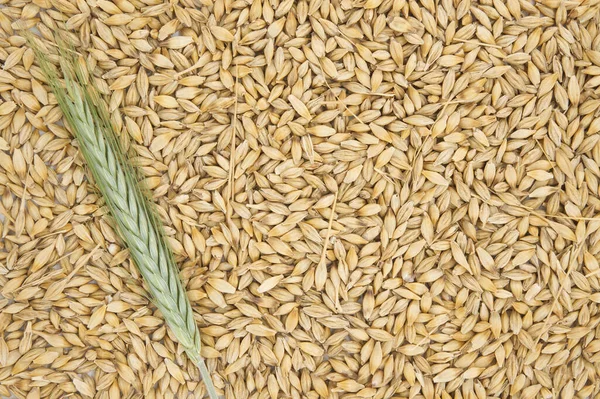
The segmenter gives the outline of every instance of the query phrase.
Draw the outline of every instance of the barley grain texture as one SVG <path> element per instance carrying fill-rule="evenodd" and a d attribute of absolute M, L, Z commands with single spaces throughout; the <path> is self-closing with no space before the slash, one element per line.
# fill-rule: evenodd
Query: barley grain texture
<path fill-rule="evenodd" d="M 205 394 L 197 369 L 184 355 L 149 296 L 85 170 L 78 145 L 61 121 L 62 115 L 32 52 L 17 30 L 35 27 L 49 41 L 56 29 L 69 30 L 74 45 L 92 67 L 96 83 L 107 100 L 114 123 L 144 175 L 168 232 L 202 338 L 202 351 L 215 384 L 227 399 L 482 398 L 592 398 L 600 394 L 600 187 L 600 3 L 595 0 L 297 0 L 3 0 L 0 9 L 0 359 L 0 398 L 188 398 Z"/>

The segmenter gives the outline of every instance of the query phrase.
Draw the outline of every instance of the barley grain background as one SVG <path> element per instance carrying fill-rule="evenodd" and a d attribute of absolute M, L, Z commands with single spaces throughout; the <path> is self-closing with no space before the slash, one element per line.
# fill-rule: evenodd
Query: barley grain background
<path fill-rule="evenodd" d="M 600 199 L 600 2 L 596 0 L 365 0 L 0 0 L 0 269 L 0 398 L 199 398 L 204 391 L 196 367 L 188 361 L 151 301 L 129 256 L 118 241 L 107 212 L 87 176 L 78 146 L 62 123 L 60 111 L 19 28 L 35 28 L 50 41 L 56 28 L 68 29 L 90 65 L 110 105 L 113 119 L 145 177 L 166 225 L 201 332 L 204 355 L 216 386 L 227 399 L 266 398 L 592 398 L 600 393 Z"/>

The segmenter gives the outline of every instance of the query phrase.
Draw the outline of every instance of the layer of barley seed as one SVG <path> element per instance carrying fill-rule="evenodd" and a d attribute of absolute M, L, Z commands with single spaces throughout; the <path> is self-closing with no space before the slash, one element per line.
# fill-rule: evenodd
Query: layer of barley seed
<path fill-rule="evenodd" d="M 68 28 L 105 94 L 114 118 L 162 212 L 202 334 L 203 351 L 215 383 L 227 399 L 268 398 L 588 398 L 600 394 L 600 185 L 600 3 L 596 0 L 283 0 L 1 0 L 0 11 L 0 354 L 0 398 L 199 398 L 204 391 L 196 367 L 186 360 L 151 302 L 87 174 L 76 144 L 61 122 L 61 113 L 17 27 L 34 28 L 51 41 L 53 30 Z"/>

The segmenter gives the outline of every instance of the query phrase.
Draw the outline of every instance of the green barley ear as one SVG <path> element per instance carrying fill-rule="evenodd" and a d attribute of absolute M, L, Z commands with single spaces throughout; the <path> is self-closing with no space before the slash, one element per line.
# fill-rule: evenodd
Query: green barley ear
<path fill-rule="evenodd" d="M 133 260 L 147 284 L 153 300 L 190 359 L 198 366 L 210 398 L 215 399 L 219 398 L 200 352 L 201 346 L 200 336 L 186 292 L 179 277 L 179 271 L 172 252 L 165 238 L 163 226 L 156 212 L 155 206 L 144 193 L 138 183 L 136 171 L 126 158 L 120 145 L 109 116 L 106 104 L 92 82 L 88 69 L 82 57 L 58 38 L 60 69 L 63 76 L 61 80 L 57 69 L 50 61 L 40 42 L 33 35 L 25 33 L 48 83 L 57 99 L 58 104 L 71 131 L 77 140 L 88 167 L 100 192 L 104 197 L 122 239 L 128 247 Z"/>

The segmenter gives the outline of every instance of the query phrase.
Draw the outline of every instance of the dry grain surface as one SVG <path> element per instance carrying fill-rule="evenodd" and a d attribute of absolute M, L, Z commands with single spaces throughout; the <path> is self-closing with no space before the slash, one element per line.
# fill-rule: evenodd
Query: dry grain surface
<path fill-rule="evenodd" d="M 60 111 L 19 28 L 35 28 L 49 41 L 56 29 L 69 29 L 77 50 L 86 57 L 109 104 L 115 122 L 158 205 L 202 334 L 203 353 L 216 385 L 227 399 L 410 398 L 595 398 L 600 392 L 600 23 L 599 0 L 0 0 L 0 353 L 0 398 L 199 398 L 204 392 L 196 367 L 188 361 L 153 304 L 86 171 L 77 144 L 62 123 Z"/>

